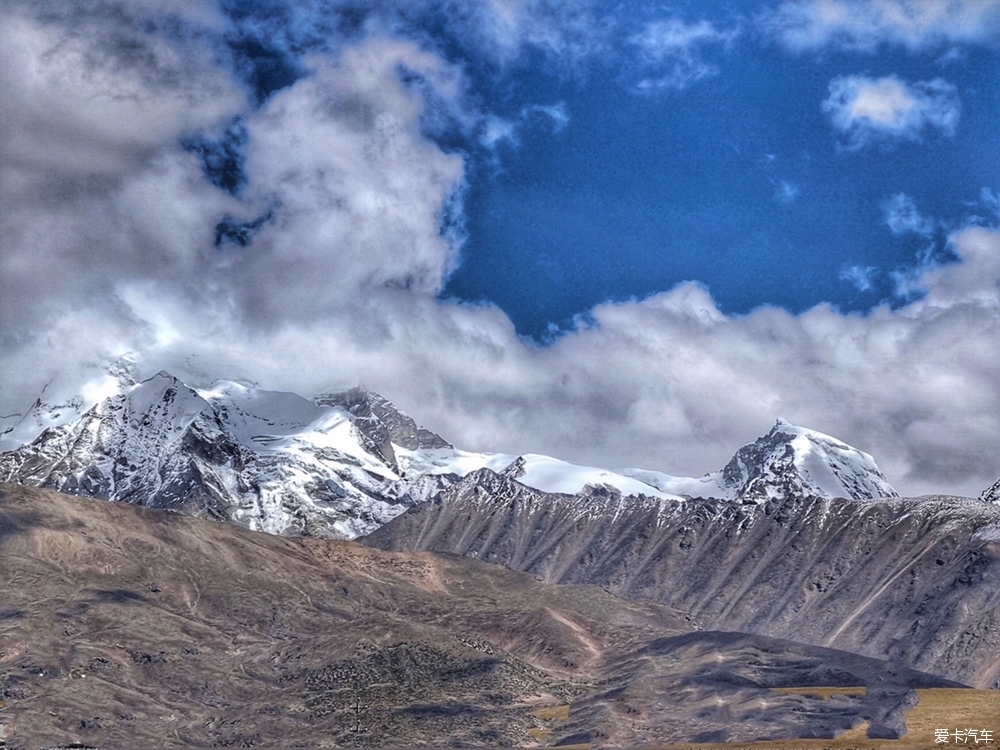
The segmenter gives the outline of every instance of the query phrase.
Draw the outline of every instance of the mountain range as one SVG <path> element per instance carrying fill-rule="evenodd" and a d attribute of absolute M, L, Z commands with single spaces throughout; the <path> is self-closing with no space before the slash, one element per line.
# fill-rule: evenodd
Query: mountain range
<path fill-rule="evenodd" d="M 193 389 L 165 371 L 141 382 L 123 382 L 120 391 L 86 406 L 81 396 L 54 407 L 39 399 L 30 412 L 8 428 L 0 457 L 0 480 L 233 521 L 249 528 L 274 533 L 350 539 L 369 533 L 417 503 L 427 500 L 471 472 L 487 467 L 538 491 L 572 494 L 600 491 L 677 503 L 695 497 L 742 503 L 757 503 L 796 496 L 865 499 L 898 495 L 869 455 L 826 435 L 779 421 L 767 435 L 740 449 L 723 469 L 699 478 L 676 477 L 658 471 L 635 469 L 608 470 L 577 465 L 539 454 L 514 455 L 462 451 L 422 427 L 380 395 L 358 389 L 306 398 L 291 393 L 267 391 L 230 381 L 219 381 L 206 389 Z"/>
<path fill-rule="evenodd" d="M 792 640 L 719 630 L 669 606 L 626 599 L 591 585 L 552 585 L 530 575 L 456 555 L 383 551 L 354 542 L 277 536 L 161 510 L 82 498 L 16 485 L 0 485 L 0 742 L 9 750 L 48 748 L 373 747 L 486 747 L 570 744 L 610 747 L 811 737 L 896 737 L 907 731 L 906 717 L 921 697 L 946 698 L 950 721 L 981 725 L 986 710 L 1000 709 L 993 695 L 901 664 Z M 932 731 L 915 729 L 910 733 L 930 746 Z"/>
<path fill-rule="evenodd" d="M 927 689 L 961 692 L 953 705 L 982 706 L 1000 714 L 1000 482 L 977 499 L 940 496 L 900 498 L 871 456 L 827 435 L 779 420 L 767 434 L 739 449 L 723 469 L 692 479 L 646 469 L 589 468 L 544 455 L 469 452 L 456 448 L 375 393 L 354 389 L 307 398 L 228 380 L 194 389 L 165 371 L 138 383 L 127 368 L 116 371 L 112 390 L 35 403 L 26 413 L 6 421 L 0 444 L 0 646 L 0 700 L 13 708 L 17 742 L 60 742 L 194 746 L 590 744 L 604 746 L 846 736 L 897 737 L 909 732 L 905 718 Z M 11 720 L 0 712 L 0 745 Z"/>
<path fill-rule="evenodd" d="M 623 598 L 666 605 L 687 613 L 712 628 L 790 639 L 894 661 L 972 685 L 1000 688 L 1000 506 L 969 498 L 945 497 L 863 499 L 793 496 L 761 504 L 723 503 L 711 500 L 665 501 L 595 492 L 584 498 L 540 492 L 485 468 L 469 475 L 432 500 L 416 506 L 361 540 L 370 546 L 399 551 L 432 551 L 457 554 L 531 573 L 549 583 L 597 585 Z"/>

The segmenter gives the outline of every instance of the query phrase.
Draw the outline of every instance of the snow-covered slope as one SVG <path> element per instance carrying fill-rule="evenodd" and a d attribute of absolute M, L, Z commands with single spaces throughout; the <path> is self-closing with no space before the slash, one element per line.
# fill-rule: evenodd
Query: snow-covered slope
<path fill-rule="evenodd" d="M 684 500 L 679 494 L 661 490 L 656 485 L 641 478 L 613 471 L 577 465 L 540 454 L 525 454 L 503 470 L 503 474 L 527 486 L 549 493 L 579 494 L 586 488 L 608 488 L 627 496 L 643 495 L 663 499 Z"/>
<path fill-rule="evenodd" d="M 32 443 L 0 455 L 0 480 L 47 487 L 73 493 L 226 518 L 261 531 L 353 538 L 374 528 L 448 484 L 450 477 L 436 477 L 429 481 L 412 481 L 365 447 L 364 436 L 345 409 L 315 403 L 294 394 L 257 390 L 232 382 L 218 382 L 209 390 L 195 391 L 164 372 L 101 401 L 70 423 L 44 430 Z"/>
<path fill-rule="evenodd" d="M 590 488 L 608 488 L 624 496 L 643 495 L 666 499 L 683 499 L 674 494 L 662 491 L 653 484 L 610 470 L 579 465 L 541 454 L 525 454 L 521 456 L 497 453 L 473 453 L 450 448 L 442 450 L 397 451 L 401 464 L 408 472 L 431 475 L 451 475 L 463 477 L 476 470 L 486 468 L 512 478 L 529 487 L 550 493 L 579 494 Z"/>
<path fill-rule="evenodd" d="M 8 445 L 19 435 L 22 442 L 0 455 L 0 479 L 79 494 L 213 516 L 267 532 L 352 538 L 364 534 L 478 469 L 489 469 L 541 492 L 592 497 L 594 491 L 666 501 L 697 497 L 753 503 L 792 496 L 867 498 L 897 495 L 869 456 L 825 435 L 780 421 L 767 435 L 740 449 L 724 469 L 700 478 L 684 478 L 636 468 L 616 471 L 577 465 L 539 454 L 516 455 L 462 451 L 420 426 L 381 396 L 358 389 L 307 399 L 292 393 L 267 391 L 221 380 L 208 389 L 194 390 L 164 371 L 138 384 L 129 372 L 113 374 L 116 393 L 92 392 L 52 408 L 40 400 L 7 436 Z"/>

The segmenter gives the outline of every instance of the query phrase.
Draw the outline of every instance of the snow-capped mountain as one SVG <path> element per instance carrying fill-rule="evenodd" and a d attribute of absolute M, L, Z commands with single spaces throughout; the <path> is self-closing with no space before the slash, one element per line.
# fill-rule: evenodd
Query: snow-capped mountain
<path fill-rule="evenodd" d="M 0 479 L 80 494 L 225 518 L 261 531 L 351 538 L 374 528 L 458 478 L 445 473 L 430 477 L 403 474 L 391 458 L 393 438 L 417 449 L 423 445 L 446 446 L 442 439 L 417 427 L 382 398 L 359 391 L 325 396 L 316 403 L 291 393 L 269 392 L 223 381 L 206 390 L 197 391 L 164 372 L 102 400 L 70 423 L 48 428 L 29 444 L 0 455 Z"/>
<path fill-rule="evenodd" d="M 998 480 L 981 494 L 980 499 L 985 502 L 994 503 L 1000 505 L 1000 480 Z"/>
<path fill-rule="evenodd" d="M 754 503 L 792 496 L 841 497 L 860 499 L 897 495 L 869 456 L 830 437 L 780 421 L 766 436 L 740 449 L 724 469 L 697 479 L 635 469 L 616 471 L 582 466 L 539 454 L 516 455 L 461 451 L 417 424 L 380 395 L 357 389 L 321 395 L 312 400 L 290 393 L 268 391 L 220 380 L 209 389 L 193 389 L 165 371 L 137 384 L 130 369 L 111 372 L 117 391 L 89 405 L 84 395 L 54 407 L 42 399 L 4 436 L 7 444 L 20 437 L 20 445 L 0 454 L 0 480 L 51 488 L 67 492 L 224 518 L 264 532 L 352 538 L 369 532 L 474 471 L 486 468 L 542 492 L 591 496 L 593 491 L 677 502 L 693 496 Z"/>
<path fill-rule="evenodd" d="M 828 435 L 792 425 L 780 418 L 773 429 L 765 436 L 739 450 L 721 473 L 722 484 L 744 502 L 762 502 L 770 498 L 786 496 L 796 491 L 824 497 L 840 497 L 858 500 L 898 496 L 871 456 Z"/>
<path fill-rule="evenodd" d="M 846 498 L 858 500 L 898 496 L 871 456 L 828 435 L 791 424 L 779 418 L 776 424 L 766 435 L 739 449 L 729 463 L 721 470 L 696 479 L 677 477 L 641 469 L 623 469 L 621 473 L 655 486 L 665 492 L 692 497 L 713 498 L 751 503 L 796 496 L 811 496 L 823 498 Z"/>

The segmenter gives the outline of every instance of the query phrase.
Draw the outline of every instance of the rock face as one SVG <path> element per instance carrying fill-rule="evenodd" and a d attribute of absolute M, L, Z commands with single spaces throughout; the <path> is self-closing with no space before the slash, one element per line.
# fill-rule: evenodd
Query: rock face
<path fill-rule="evenodd" d="M 980 500 L 986 502 L 1000 505 L 1000 480 L 999 480 L 981 494 Z"/>
<path fill-rule="evenodd" d="M 447 445 L 438 436 L 418 428 L 387 401 L 373 394 L 350 392 L 314 403 L 294 394 L 262 391 L 225 381 L 210 390 L 196 391 L 165 372 L 101 401 L 71 423 L 47 429 L 30 444 L 0 455 L 0 480 L 56 489 L 65 492 L 231 520 L 254 529 L 283 534 L 352 537 L 370 530 L 450 483 L 450 475 L 408 476 L 397 467 L 392 440 L 415 445 Z"/>
<path fill-rule="evenodd" d="M 317 405 L 340 407 L 352 415 L 352 421 L 361 434 L 365 447 L 395 469 L 399 470 L 393 444 L 413 451 L 427 449 L 448 449 L 453 447 L 438 435 L 417 425 L 413 419 L 399 411 L 393 404 L 378 394 L 365 391 L 358 387 L 343 392 L 322 394 L 313 400 Z"/>
<path fill-rule="evenodd" d="M 854 500 L 799 496 L 751 504 L 705 500 L 676 501 L 626 498 L 607 492 L 578 496 L 544 494 L 486 469 L 470 475 L 434 500 L 414 507 L 364 539 L 364 543 L 391 550 L 434 550 L 465 555 L 538 575 L 548 582 L 597 584 L 620 596 L 665 604 L 690 613 L 708 629 L 749 632 L 840 649 L 892 661 L 977 686 L 992 687 L 1000 682 L 1000 507 L 965 498 Z"/>

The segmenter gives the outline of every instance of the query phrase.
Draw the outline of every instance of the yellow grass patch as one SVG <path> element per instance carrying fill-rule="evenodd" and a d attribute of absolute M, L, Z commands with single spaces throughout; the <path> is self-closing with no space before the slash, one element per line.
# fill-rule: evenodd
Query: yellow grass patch
<path fill-rule="evenodd" d="M 907 734 L 899 740 L 866 739 L 868 723 L 864 722 L 834 739 L 795 739 L 742 743 L 687 743 L 657 747 L 651 750 L 934 750 L 979 748 L 979 750 L 1000 750 L 1000 691 L 956 688 L 936 688 L 932 689 L 916 689 L 920 702 L 906 713 Z M 935 729 L 947 729 L 951 732 L 968 729 L 989 730 L 993 733 L 990 744 L 970 740 L 966 743 L 957 743 L 953 737 L 945 744 L 935 743 Z M 831 695 L 864 688 L 807 687 L 779 689 L 783 693 L 821 695 L 826 699 Z"/>

